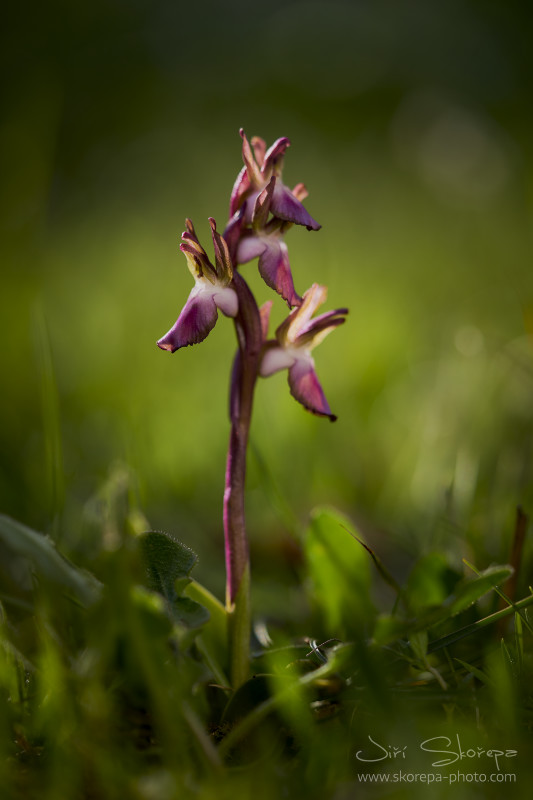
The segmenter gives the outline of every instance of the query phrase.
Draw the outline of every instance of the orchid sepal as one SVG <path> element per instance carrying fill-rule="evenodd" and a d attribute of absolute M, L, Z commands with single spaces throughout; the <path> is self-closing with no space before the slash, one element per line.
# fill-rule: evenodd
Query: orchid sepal
<path fill-rule="evenodd" d="M 217 232 L 215 219 L 209 218 L 215 253 L 215 267 L 210 261 L 205 251 L 198 241 L 192 222 L 186 219 L 186 230 L 182 235 L 180 250 L 184 253 L 190 270 L 195 280 L 195 284 L 176 322 L 168 332 L 156 342 L 159 348 L 173 352 L 183 347 L 195 344 L 204 340 L 215 325 L 218 318 L 218 310 L 230 317 L 236 317 L 239 305 L 236 291 L 232 286 L 233 271 L 228 247 L 223 237 Z"/>

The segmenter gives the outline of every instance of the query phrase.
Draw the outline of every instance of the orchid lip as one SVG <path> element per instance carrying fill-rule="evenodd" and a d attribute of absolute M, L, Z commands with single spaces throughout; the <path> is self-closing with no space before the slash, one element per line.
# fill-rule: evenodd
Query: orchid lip
<path fill-rule="evenodd" d="M 198 343 L 204 340 L 215 325 L 218 317 L 218 309 L 227 316 L 234 317 L 238 314 L 238 300 L 235 290 L 230 287 L 214 286 L 200 278 L 192 289 L 186 303 L 174 325 L 157 343 L 159 348 L 173 352 L 183 347 Z"/>
<path fill-rule="evenodd" d="M 217 308 L 212 291 L 204 288 L 199 281 L 191 291 L 186 303 L 174 325 L 157 343 L 160 348 L 172 352 L 187 346 L 201 342 L 205 339 L 216 323 L 218 315 Z"/>
<path fill-rule="evenodd" d="M 240 308 L 236 290 L 232 287 L 233 269 L 227 242 L 222 235 L 217 232 L 215 219 L 209 218 L 215 256 L 215 267 L 211 262 L 197 237 L 191 219 L 186 219 L 186 229 L 182 235 L 180 250 L 185 255 L 189 269 L 194 278 L 195 283 L 182 310 L 173 326 L 157 343 L 160 348 L 172 352 L 184 347 L 203 341 L 216 324 L 219 310 L 227 316 L 236 317 Z"/>
<path fill-rule="evenodd" d="M 289 381 L 290 391 L 293 397 L 304 406 L 307 410 L 316 415 L 328 417 L 333 422 L 338 418 L 332 413 L 329 405 L 315 371 L 313 359 L 307 355 L 307 358 L 299 358 L 289 369 Z"/>

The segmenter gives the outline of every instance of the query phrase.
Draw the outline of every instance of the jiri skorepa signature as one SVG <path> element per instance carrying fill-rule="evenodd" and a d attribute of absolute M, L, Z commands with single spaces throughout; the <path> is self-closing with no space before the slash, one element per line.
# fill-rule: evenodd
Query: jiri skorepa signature
<path fill-rule="evenodd" d="M 430 753 L 444 756 L 432 762 L 431 767 L 444 767 L 462 760 L 477 760 L 486 758 L 492 760 L 497 770 L 501 769 L 501 763 L 504 759 L 515 758 L 518 754 L 518 750 L 500 747 L 484 746 L 463 747 L 459 733 L 451 737 L 443 735 L 431 737 L 419 743 L 418 749 Z M 368 735 L 369 744 L 368 748 L 358 750 L 354 755 L 359 762 L 374 763 L 389 760 L 405 760 L 409 745 L 382 744 L 375 740 L 372 736 Z"/>

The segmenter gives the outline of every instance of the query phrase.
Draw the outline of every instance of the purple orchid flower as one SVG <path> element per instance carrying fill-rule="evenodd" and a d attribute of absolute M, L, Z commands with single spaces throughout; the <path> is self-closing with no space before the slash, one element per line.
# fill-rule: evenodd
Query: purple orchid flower
<path fill-rule="evenodd" d="M 237 264 L 242 264 L 258 257 L 259 272 L 267 285 L 279 293 L 291 308 L 302 303 L 302 298 L 296 293 L 289 261 L 287 244 L 282 239 L 293 223 L 274 217 L 267 222 L 277 179 L 274 175 L 268 184 L 255 200 L 251 228 L 240 232 L 239 238 L 236 242 L 234 259 Z M 298 184 L 293 191 L 296 199 L 300 201 L 308 195 L 304 184 Z"/>
<path fill-rule="evenodd" d="M 290 266 L 287 246 L 283 240 L 283 222 L 271 231 L 253 233 L 243 235 L 237 247 L 236 258 L 238 264 L 246 263 L 257 257 L 259 258 L 258 267 L 260 273 L 266 284 L 280 294 L 291 308 L 300 304 L 301 300 L 295 289 Z"/>
<path fill-rule="evenodd" d="M 291 395 L 308 410 L 316 415 L 329 417 L 330 421 L 335 421 L 336 417 L 331 410 L 315 371 L 315 366 L 311 351 L 334 329 L 344 323 L 348 309 L 343 308 L 328 312 L 312 319 L 317 308 L 325 302 L 327 295 L 327 288 L 315 283 L 304 294 L 302 304 L 292 312 L 276 331 L 276 339 L 265 342 L 259 374 L 265 377 L 287 367 Z M 265 307 L 262 311 L 263 330 L 265 330 L 270 309 Z"/>
<path fill-rule="evenodd" d="M 227 245 L 224 239 L 216 230 L 216 221 L 209 217 L 215 253 L 215 267 L 211 262 L 198 240 L 191 220 L 186 220 L 187 230 L 182 234 L 180 248 L 186 258 L 189 269 L 195 280 L 195 286 L 191 291 L 187 301 L 175 324 L 157 343 L 160 348 L 173 352 L 183 347 L 203 341 L 217 322 L 219 308 L 226 316 L 235 317 L 238 311 L 238 299 L 234 288 L 230 285 L 233 278 L 233 269 Z"/>
<path fill-rule="evenodd" d="M 252 224 L 257 197 L 269 184 L 272 178 L 276 179 L 272 189 L 270 204 L 270 210 L 274 216 L 282 220 L 305 226 L 310 230 L 319 230 L 321 225 L 314 220 L 304 207 L 296 194 L 283 184 L 281 177 L 284 153 L 290 145 L 290 140 L 286 137 L 279 138 L 267 151 L 265 141 L 258 137 L 253 137 L 251 146 L 242 128 L 240 134 L 243 141 L 243 155 L 244 165 L 236 180 L 232 191 L 230 203 L 230 220 L 240 220 L 241 224 Z M 304 186 L 298 183 L 297 189 Z"/>

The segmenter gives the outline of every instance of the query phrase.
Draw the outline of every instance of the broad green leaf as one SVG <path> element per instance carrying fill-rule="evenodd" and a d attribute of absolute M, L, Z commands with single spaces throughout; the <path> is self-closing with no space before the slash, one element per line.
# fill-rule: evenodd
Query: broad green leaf
<path fill-rule="evenodd" d="M 197 561 L 197 556 L 192 550 L 175 539 L 167 533 L 157 532 L 147 532 L 139 537 L 142 552 L 146 566 L 148 587 L 163 596 L 166 601 L 168 610 L 173 620 L 190 628 L 196 628 L 201 626 L 209 620 L 210 614 L 206 608 L 190 598 L 181 596 L 191 579 L 189 575 Z"/>
<path fill-rule="evenodd" d="M 63 587 L 68 591 L 75 595 L 82 604 L 89 605 L 98 599 L 102 587 L 99 581 L 89 573 L 77 567 L 60 554 L 51 539 L 4 515 L 0 515 L 0 541 L 15 558 L 23 558 L 29 565 L 31 570 L 38 577 Z M 9 568 L 9 563 L 3 566 Z"/>
<path fill-rule="evenodd" d="M 174 598 L 177 594 L 175 585 L 177 580 L 189 582 L 189 574 L 197 562 L 197 556 L 191 549 L 174 539 L 168 534 L 160 532 L 148 532 L 140 536 L 141 546 L 147 570 L 149 586 L 167 598 Z"/>
<path fill-rule="evenodd" d="M 320 508 L 313 512 L 310 525 L 305 538 L 305 553 L 307 566 L 313 589 L 312 597 L 324 619 L 325 626 L 330 636 L 345 637 L 362 631 L 364 627 L 374 616 L 374 609 L 370 598 L 371 576 L 371 559 L 363 546 L 350 535 L 349 530 L 353 529 L 353 523 L 334 509 Z M 362 539 L 361 534 L 357 533 L 358 538 Z"/>

